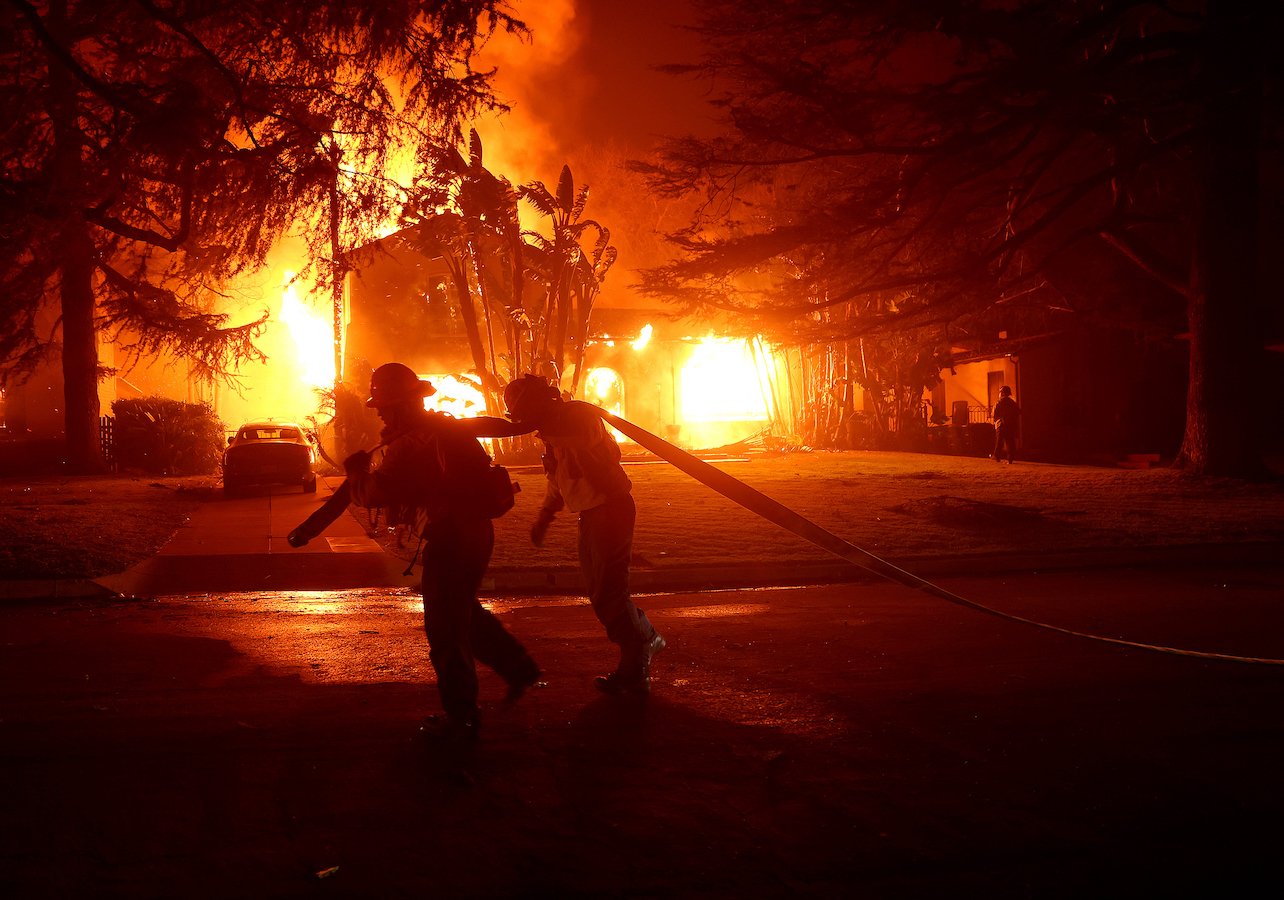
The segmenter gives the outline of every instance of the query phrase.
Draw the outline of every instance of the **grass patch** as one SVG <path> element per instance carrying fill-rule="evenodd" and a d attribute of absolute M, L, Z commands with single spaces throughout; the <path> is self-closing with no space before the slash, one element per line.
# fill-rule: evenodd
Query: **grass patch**
<path fill-rule="evenodd" d="M 1008 466 L 974 458 L 875 452 L 814 452 L 714 463 L 721 469 L 869 552 L 894 560 L 1003 553 L 1029 553 L 1190 544 L 1284 541 L 1284 490 L 1278 485 L 1194 478 L 1170 469 L 1130 470 L 1027 463 Z M 217 477 L 161 478 L 0 478 L 0 579 L 97 577 L 122 571 L 152 555 L 219 484 Z M 634 550 L 637 565 L 654 567 L 833 561 L 826 552 L 745 510 L 667 464 L 650 462 L 626 466 L 639 510 Z M 576 567 L 576 515 L 562 513 L 541 550 L 530 545 L 528 531 L 544 496 L 544 474 L 533 470 L 514 473 L 522 487 L 513 510 L 496 522 L 497 541 L 493 569 Z M 408 559 L 415 542 L 399 549 L 392 534 L 377 536 L 394 553 Z M 366 524 L 366 510 L 351 511 Z"/>

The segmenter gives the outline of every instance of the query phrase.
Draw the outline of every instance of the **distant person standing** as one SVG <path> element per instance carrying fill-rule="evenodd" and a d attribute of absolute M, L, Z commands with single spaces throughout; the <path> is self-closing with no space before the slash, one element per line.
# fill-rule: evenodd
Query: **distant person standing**
<path fill-rule="evenodd" d="M 1000 388 L 1000 398 L 995 405 L 992 415 L 996 431 L 995 445 L 991 458 L 1002 463 L 1003 450 L 1006 444 L 1008 464 L 1011 464 L 1013 460 L 1021 412 L 1017 404 L 1012 398 L 1012 389 L 1006 385 Z"/>
<path fill-rule="evenodd" d="M 579 513 L 578 554 L 592 607 L 611 641 L 619 646 L 620 660 L 616 670 L 593 681 L 597 690 L 610 695 L 650 693 L 650 659 L 666 646 L 665 641 L 631 599 L 629 582 L 636 509 L 631 493 L 631 484 L 623 469 L 619 447 L 607 430 L 596 408 L 585 402 L 564 399 L 555 387 L 539 376 L 527 375 L 507 385 L 505 399 L 512 421 L 523 428 L 534 427 L 546 446 L 544 461 L 548 484 L 544 503 L 530 531 L 532 543 L 540 547 L 556 513 L 565 508 Z"/>

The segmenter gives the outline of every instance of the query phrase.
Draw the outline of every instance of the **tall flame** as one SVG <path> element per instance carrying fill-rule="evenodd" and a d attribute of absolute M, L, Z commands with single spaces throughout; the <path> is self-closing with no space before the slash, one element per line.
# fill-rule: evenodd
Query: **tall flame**
<path fill-rule="evenodd" d="M 335 379 L 333 332 L 332 323 L 302 302 L 297 296 L 294 284 L 295 272 L 285 271 L 283 281 L 282 304 L 280 319 L 286 324 L 298 350 L 298 358 L 303 370 L 302 378 L 305 383 L 321 387 L 333 386 Z"/>
<path fill-rule="evenodd" d="M 639 338 L 630 345 L 636 350 L 641 350 L 647 345 L 652 335 L 653 329 L 651 324 L 647 323 L 642 329 Z"/>
<path fill-rule="evenodd" d="M 452 374 L 419 374 L 418 378 L 431 382 L 436 389 L 436 393 L 424 399 L 425 409 L 448 413 L 457 418 L 475 417 L 486 413 L 484 396 L 477 386 L 468 380 Z"/>
<path fill-rule="evenodd" d="M 746 340 L 707 337 L 701 339 L 681 373 L 681 399 L 683 420 L 695 422 L 713 422 L 765 420 L 770 417 L 770 385 L 763 382 L 763 374 L 759 370 L 758 359 L 767 360 L 767 349 L 757 338 L 752 349 Z"/>

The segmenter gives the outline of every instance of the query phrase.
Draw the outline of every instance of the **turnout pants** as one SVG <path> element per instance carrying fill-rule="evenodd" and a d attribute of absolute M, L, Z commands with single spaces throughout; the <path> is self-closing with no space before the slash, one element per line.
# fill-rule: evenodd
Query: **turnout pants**
<path fill-rule="evenodd" d="M 1004 446 L 1006 445 L 1008 462 L 1012 463 L 1016 443 L 1017 431 L 1015 427 L 998 426 L 996 430 L 996 437 L 994 449 L 992 456 L 996 461 L 1002 458 Z"/>
<path fill-rule="evenodd" d="M 437 677 L 438 689 L 444 711 L 451 720 L 463 721 L 477 715 L 478 683 L 475 661 L 480 660 L 510 683 L 522 678 L 534 665 L 523 646 L 478 602 L 477 594 L 494 546 L 494 526 L 488 518 L 469 518 L 430 523 L 424 531 L 424 628 L 429 644 L 429 656 Z"/>
<path fill-rule="evenodd" d="M 631 600 L 629 582 L 636 508 L 631 494 L 623 494 L 595 507 L 579 512 L 578 551 L 581 568 L 587 583 L 589 598 L 595 614 L 606 630 L 608 639 L 620 646 L 622 663 L 628 660 L 628 655 L 656 636 L 655 630 L 645 615 Z"/>

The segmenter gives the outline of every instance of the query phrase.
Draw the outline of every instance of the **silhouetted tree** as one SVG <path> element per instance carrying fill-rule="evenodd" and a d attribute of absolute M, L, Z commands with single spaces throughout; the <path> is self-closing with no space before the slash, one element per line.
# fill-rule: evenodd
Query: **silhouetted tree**
<path fill-rule="evenodd" d="M 58 348 L 62 356 L 69 463 L 74 472 L 99 469 L 96 335 L 128 332 L 138 354 L 178 353 L 194 362 L 198 374 L 224 375 L 240 361 L 259 355 L 252 342 L 263 321 L 231 327 L 225 314 L 201 312 L 201 295 L 261 264 L 275 239 L 287 231 L 303 231 L 318 260 L 336 256 L 336 246 L 355 246 L 392 202 L 380 173 L 396 145 L 459 139 L 458 120 L 494 103 L 487 73 L 472 72 L 467 63 L 478 39 L 496 27 L 523 30 L 494 0 L 2 0 L 6 18 L 0 30 L 0 101 L 5 111 L 0 140 L 0 368 L 5 377 L 21 376 Z M 48 301 L 59 310 L 59 335 L 37 333 L 37 312 Z M 342 276 L 332 258 L 330 278 Z M 332 234 L 331 221 L 349 234 Z"/>
<path fill-rule="evenodd" d="M 831 340 L 896 331 L 922 334 L 926 342 L 991 311 L 1073 310 L 1064 289 L 1105 292 L 1119 259 L 1152 277 L 1156 302 L 1185 305 L 1191 346 L 1187 425 L 1181 463 L 1197 473 L 1252 474 L 1261 467 L 1257 434 L 1267 304 L 1258 283 L 1259 168 L 1265 86 L 1278 86 L 1280 6 L 1240 0 L 1013 0 L 1004 4 L 982 0 L 702 0 L 706 59 L 686 69 L 732 87 L 718 100 L 730 128 L 719 139 L 671 141 L 663 165 L 642 167 L 663 194 L 704 196 L 703 216 L 676 238 L 687 256 L 648 273 L 644 290 L 694 309 L 723 309 L 759 323 Z M 852 316 L 816 316 L 839 305 L 855 310 Z"/>
<path fill-rule="evenodd" d="M 588 184 L 576 189 L 570 166 L 563 166 L 555 195 L 541 182 L 532 182 L 521 189 L 521 197 L 532 205 L 548 221 L 551 237 L 531 231 L 524 233 L 532 246 L 527 252 L 534 268 L 548 283 L 548 292 L 543 314 L 538 322 L 537 354 L 552 361 L 559 377 L 564 372 L 566 340 L 572 322 L 573 294 L 577 271 L 583 264 L 584 251 L 579 241 L 590 227 L 598 233 L 598 257 L 591 267 L 595 270 L 601 263 L 610 235 L 595 220 L 581 219 L 589 197 Z"/>
<path fill-rule="evenodd" d="M 575 395 L 583 378 L 584 361 L 589 333 L 591 314 L 607 274 L 618 258 L 618 250 L 610 244 L 610 231 L 604 227 L 599 227 L 597 239 L 589 252 L 580 252 L 576 264 L 570 274 L 570 292 L 573 299 L 573 324 L 574 372 L 569 392 Z"/>
<path fill-rule="evenodd" d="M 505 383 L 499 379 L 500 357 L 494 338 L 495 320 L 499 319 L 508 348 L 509 378 L 516 377 L 515 361 L 520 359 L 525 317 L 522 307 L 523 266 L 521 233 L 517 208 L 517 193 L 508 180 L 484 168 L 483 147 L 477 132 L 470 129 L 467 160 L 452 146 L 431 147 L 422 175 L 416 180 L 400 216 L 405 236 L 422 256 L 443 258 L 455 284 L 458 307 L 466 329 L 475 367 L 491 415 L 502 413 L 498 399 Z M 480 305 L 488 339 L 483 343 L 477 316 Z M 493 270 L 496 265 L 506 270 L 498 274 Z"/>

